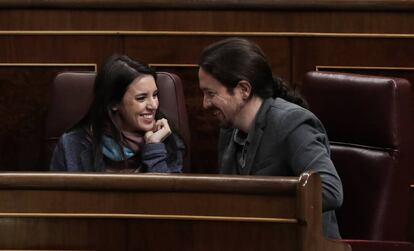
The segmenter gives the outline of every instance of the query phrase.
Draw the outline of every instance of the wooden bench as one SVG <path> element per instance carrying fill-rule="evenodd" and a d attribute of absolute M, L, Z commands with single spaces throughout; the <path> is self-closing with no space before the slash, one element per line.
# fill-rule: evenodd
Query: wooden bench
<path fill-rule="evenodd" d="M 58 173 L 0 173 L 0 250 L 12 249 L 29 250 L 195 250 L 264 250 L 343 251 L 350 250 L 349 245 L 325 239 L 322 235 L 320 178 L 317 174 L 305 173 L 298 177 L 272 177 L 172 174 L 80 174 Z"/>

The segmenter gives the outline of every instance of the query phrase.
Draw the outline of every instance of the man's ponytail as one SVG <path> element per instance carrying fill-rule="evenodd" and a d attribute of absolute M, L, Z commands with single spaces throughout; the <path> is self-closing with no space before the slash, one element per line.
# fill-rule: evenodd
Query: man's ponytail
<path fill-rule="evenodd" d="M 296 92 L 286 83 L 280 78 L 278 77 L 273 77 L 273 98 L 275 98 L 279 97 L 285 99 L 285 100 L 298 105 L 305 108 L 308 108 L 308 105 L 306 101 L 302 98 L 300 94 Z"/>

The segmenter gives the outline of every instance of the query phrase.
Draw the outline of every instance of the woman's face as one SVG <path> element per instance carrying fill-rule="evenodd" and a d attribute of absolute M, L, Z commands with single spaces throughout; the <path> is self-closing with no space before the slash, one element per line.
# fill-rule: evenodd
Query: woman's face
<path fill-rule="evenodd" d="M 136 78 L 128 87 L 120 103 L 114 107 L 116 121 L 122 130 L 130 132 L 144 132 L 152 130 L 154 128 L 155 120 L 155 115 L 159 105 L 158 96 L 158 90 L 153 75 L 144 74 Z"/>

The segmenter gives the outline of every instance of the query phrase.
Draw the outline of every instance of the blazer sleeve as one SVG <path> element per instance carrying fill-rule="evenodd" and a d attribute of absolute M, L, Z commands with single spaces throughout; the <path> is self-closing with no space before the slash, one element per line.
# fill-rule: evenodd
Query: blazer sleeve
<path fill-rule="evenodd" d="M 142 162 L 143 167 L 149 172 L 158 173 L 178 173 L 182 172 L 183 163 L 183 159 L 185 148 L 184 144 L 177 136 L 173 135 L 175 139 L 177 145 L 176 160 L 172 163 L 167 163 L 168 154 L 164 143 L 145 144 L 141 152 Z"/>
<path fill-rule="evenodd" d="M 343 195 L 342 184 L 338 174 L 330 157 L 330 150 L 329 143 L 326 132 L 322 124 L 311 112 L 301 109 L 296 109 L 286 115 L 284 119 L 290 125 L 287 129 L 286 136 L 286 142 L 289 159 L 289 164 L 294 174 L 299 176 L 302 172 L 309 171 L 315 171 L 320 175 L 322 183 L 322 201 L 323 211 L 333 210 L 341 206 L 343 199 Z"/>

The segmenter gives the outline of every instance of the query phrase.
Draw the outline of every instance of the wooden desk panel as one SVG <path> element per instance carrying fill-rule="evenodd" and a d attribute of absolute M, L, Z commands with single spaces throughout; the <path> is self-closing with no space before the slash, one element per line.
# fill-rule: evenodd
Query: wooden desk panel
<path fill-rule="evenodd" d="M 300 177 L 253 177 L 214 175 L 165 175 L 149 174 L 127 175 L 105 174 L 74 174 L 0 173 L 0 221 L 0 249 L 123 250 L 258 250 L 348 251 L 349 247 L 345 244 L 328 241 L 322 237 L 321 200 L 320 177 L 315 174 L 305 174 Z"/>

